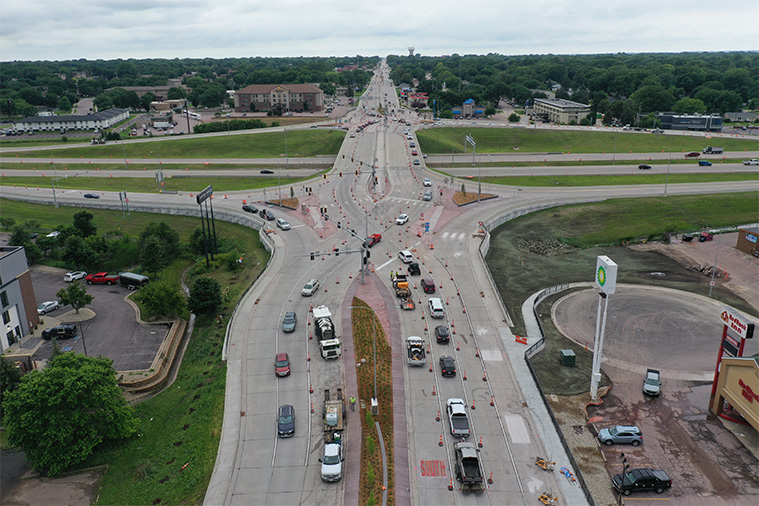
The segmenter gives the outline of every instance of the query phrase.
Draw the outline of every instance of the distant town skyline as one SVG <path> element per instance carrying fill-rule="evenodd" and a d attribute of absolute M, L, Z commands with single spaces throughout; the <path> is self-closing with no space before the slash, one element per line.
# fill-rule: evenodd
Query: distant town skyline
<path fill-rule="evenodd" d="M 430 56 L 498 53 L 505 55 L 538 54 L 570 54 L 727 51 L 756 50 L 756 21 L 759 17 L 759 3 L 755 0 L 735 0 L 727 2 L 696 0 L 637 0 L 537 0 L 515 4 L 494 0 L 473 0 L 466 2 L 419 0 L 413 3 L 391 0 L 375 4 L 340 0 L 283 0 L 271 3 L 260 0 L 231 0 L 216 4 L 198 0 L 171 2 L 129 0 L 60 2 L 52 0 L 28 0 L 24 2 L 5 2 L 0 21 L 0 61 L 14 61 L 98 59 L 286 57 L 309 56 L 368 56 L 407 55 L 411 45 L 419 55 Z"/>

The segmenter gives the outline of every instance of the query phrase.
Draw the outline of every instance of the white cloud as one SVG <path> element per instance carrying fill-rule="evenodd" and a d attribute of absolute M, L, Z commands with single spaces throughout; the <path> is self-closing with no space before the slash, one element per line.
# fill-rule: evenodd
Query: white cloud
<path fill-rule="evenodd" d="M 702 0 L 533 0 L 525 3 L 494 0 L 437 0 L 362 2 L 339 0 L 280 0 L 275 2 L 260 0 L 230 0 L 223 2 L 192 0 L 82 0 L 74 2 L 55 0 L 29 0 L 4 3 L 0 25 L 0 60 L 44 60 L 176 57 L 326 56 L 407 54 L 406 47 L 413 46 L 422 55 L 503 53 L 508 54 L 547 54 L 755 50 L 756 23 L 749 20 L 759 18 L 759 1 L 737 0 L 722 3 Z"/>

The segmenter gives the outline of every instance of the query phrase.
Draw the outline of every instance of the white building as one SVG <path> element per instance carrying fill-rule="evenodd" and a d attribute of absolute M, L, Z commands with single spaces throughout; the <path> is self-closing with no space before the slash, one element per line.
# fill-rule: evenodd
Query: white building
<path fill-rule="evenodd" d="M 45 116 L 37 116 L 25 118 L 13 122 L 13 126 L 14 130 L 21 132 L 65 131 L 69 130 L 88 131 L 98 129 L 102 130 L 107 129 L 129 118 L 129 109 L 112 108 L 107 110 L 93 114 L 83 115 Z"/>
<path fill-rule="evenodd" d="M 563 99 L 552 99 L 536 98 L 534 101 L 534 113 L 538 116 L 548 119 L 551 123 L 565 124 L 569 124 L 573 122 L 577 124 L 590 114 L 590 106 L 588 105 L 575 102 Z"/>

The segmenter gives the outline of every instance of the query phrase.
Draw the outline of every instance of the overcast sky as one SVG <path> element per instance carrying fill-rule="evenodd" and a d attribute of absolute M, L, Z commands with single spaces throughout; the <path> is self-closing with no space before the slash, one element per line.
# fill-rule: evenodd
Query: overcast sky
<path fill-rule="evenodd" d="M 759 0 L 526 0 L 518 3 L 505 0 L 377 0 L 371 1 L 343 0 L 6 0 L 0 8 L 0 61 L 142 58 L 329 56 L 408 54 L 408 46 L 413 46 L 418 54 L 432 56 L 451 54 L 567 54 L 755 50 L 759 49 Z"/>

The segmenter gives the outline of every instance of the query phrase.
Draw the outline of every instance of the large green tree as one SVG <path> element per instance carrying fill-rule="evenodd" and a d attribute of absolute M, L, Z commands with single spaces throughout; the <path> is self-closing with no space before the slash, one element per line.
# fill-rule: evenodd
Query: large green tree
<path fill-rule="evenodd" d="M 67 287 L 59 289 L 56 296 L 62 305 L 71 305 L 77 315 L 81 308 L 91 303 L 94 298 L 92 295 L 88 294 L 85 286 L 78 282 L 71 282 Z"/>
<path fill-rule="evenodd" d="M 73 215 L 73 225 L 84 239 L 85 238 L 97 234 L 97 227 L 93 224 L 94 215 L 88 211 L 79 211 Z"/>
<path fill-rule="evenodd" d="M 196 280 L 191 289 L 189 298 L 187 304 L 189 310 L 198 315 L 212 315 L 216 313 L 221 306 L 222 302 L 221 289 L 219 284 L 215 279 L 203 277 Z"/>
<path fill-rule="evenodd" d="M 160 240 L 157 236 L 149 236 L 141 242 L 139 257 L 140 263 L 145 271 L 152 272 L 157 276 L 158 271 L 169 265 L 172 258 L 166 255 L 164 248 Z"/>
<path fill-rule="evenodd" d="M 149 312 L 154 315 L 176 316 L 185 308 L 186 300 L 182 293 L 178 284 L 165 281 L 154 282 L 140 289 L 134 296 L 145 308 Z"/>
<path fill-rule="evenodd" d="M 4 423 L 10 444 L 22 448 L 32 466 L 37 470 L 48 475 L 56 475 L 70 467 L 83 461 L 91 454 L 94 448 L 104 441 L 129 437 L 139 429 L 140 421 L 135 415 L 133 408 L 127 404 L 117 384 L 116 373 L 110 359 L 89 357 L 73 353 L 66 353 L 52 358 L 44 370 L 32 372 L 24 377 L 16 390 L 8 393 L 4 401 Z"/>
<path fill-rule="evenodd" d="M 3 415 L 4 399 L 6 394 L 17 389 L 21 381 L 21 372 L 10 359 L 9 359 L 0 354 L 0 421 Z"/>

